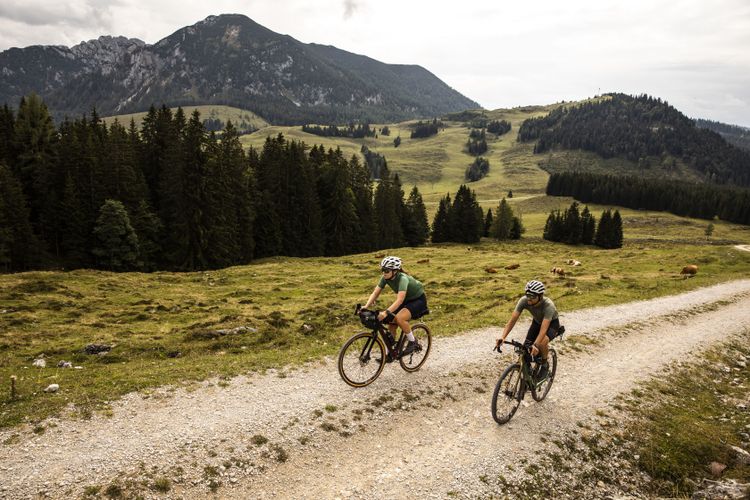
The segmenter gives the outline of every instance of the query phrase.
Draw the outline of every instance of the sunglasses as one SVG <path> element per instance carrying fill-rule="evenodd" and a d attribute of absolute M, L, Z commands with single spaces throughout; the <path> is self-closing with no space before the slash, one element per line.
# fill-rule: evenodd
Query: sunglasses
<path fill-rule="evenodd" d="M 525 293 L 526 297 L 530 299 L 535 299 L 539 297 L 539 295 L 537 294 L 529 293 Z"/>

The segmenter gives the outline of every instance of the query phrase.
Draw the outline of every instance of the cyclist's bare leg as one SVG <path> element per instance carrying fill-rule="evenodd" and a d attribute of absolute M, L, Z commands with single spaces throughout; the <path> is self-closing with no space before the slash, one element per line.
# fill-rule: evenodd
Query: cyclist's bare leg
<path fill-rule="evenodd" d="M 541 341 L 536 343 L 539 348 L 540 350 L 540 355 L 545 361 L 548 359 L 549 347 L 549 338 L 545 335 Z"/>
<path fill-rule="evenodd" d="M 408 309 L 404 308 L 399 311 L 396 315 L 395 319 L 396 323 L 401 329 L 404 334 L 408 336 L 411 332 L 411 328 L 408 322 L 411 318 L 411 313 Z"/>

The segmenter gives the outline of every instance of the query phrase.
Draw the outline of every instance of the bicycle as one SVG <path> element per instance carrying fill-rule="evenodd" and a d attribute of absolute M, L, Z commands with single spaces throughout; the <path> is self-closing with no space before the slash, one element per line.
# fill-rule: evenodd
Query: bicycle
<path fill-rule="evenodd" d="M 379 311 L 373 311 L 364 309 L 357 305 L 355 312 L 359 317 L 360 321 L 369 331 L 361 332 L 354 335 L 345 342 L 338 355 L 338 370 L 341 377 L 347 384 L 353 387 L 363 387 L 368 385 L 378 378 L 387 362 L 398 360 L 401 367 L 408 372 L 414 372 L 420 369 L 428 357 L 431 347 L 431 333 L 427 325 L 422 322 L 412 325 L 412 332 L 417 340 L 417 344 L 413 352 L 403 355 L 402 352 L 406 338 L 402 330 L 398 340 L 394 339 L 390 332 L 378 318 Z M 421 316 L 429 314 L 428 309 Z"/>
<path fill-rule="evenodd" d="M 518 355 L 518 360 L 505 369 L 499 379 L 493 392 L 491 407 L 493 419 L 500 425 L 506 423 L 512 418 L 528 390 L 535 401 L 540 402 L 546 397 L 554 381 L 557 365 L 557 353 L 550 344 L 548 353 L 549 367 L 548 375 L 543 380 L 537 380 L 537 374 L 542 360 L 539 356 L 533 359 L 529 350 L 523 343 L 512 340 L 503 342 L 514 346 L 514 350 Z M 565 328 L 561 326 L 558 336 L 562 336 Z M 496 346 L 493 350 L 501 351 L 501 346 Z"/>

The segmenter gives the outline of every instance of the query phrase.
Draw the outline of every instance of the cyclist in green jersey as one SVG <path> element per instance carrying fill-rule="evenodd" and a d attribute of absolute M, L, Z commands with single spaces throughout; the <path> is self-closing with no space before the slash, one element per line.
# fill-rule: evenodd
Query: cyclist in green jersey
<path fill-rule="evenodd" d="M 382 290 L 388 285 L 397 295 L 396 299 L 393 303 L 380 313 L 379 318 L 382 321 L 389 318 L 387 325 L 391 333 L 395 338 L 396 328 L 400 327 L 408 341 L 402 351 L 402 355 L 413 352 L 417 344 L 409 323 L 409 319 L 417 319 L 424 315 L 427 310 L 427 302 L 422 283 L 402 270 L 402 262 L 400 258 L 393 256 L 387 256 L 381 262 L 382 277 L 363 308 L 367 309 L 376 302 Z"/>
<path fill-rule="evenodd" d="M 543 361 L 537 376 L 541 379 L 547 376 L 549 367 L 547 361 L 549 341 L 555 338 L 561 331 L 558 312 L 552 300 L 544 296 L 545 288 L 543 283 L 533 279 L 527 283 L 525 289 L 525 296 L 519 300 L 511 317 L 505 326 L 501 338 L 496 340 L 496 346 L 500 346 L 513 328 L 525 308 L 533 315 L 533 320 L 527 334 L 524 344 L 530 349 L 532 356 L 540 355 Z"/>

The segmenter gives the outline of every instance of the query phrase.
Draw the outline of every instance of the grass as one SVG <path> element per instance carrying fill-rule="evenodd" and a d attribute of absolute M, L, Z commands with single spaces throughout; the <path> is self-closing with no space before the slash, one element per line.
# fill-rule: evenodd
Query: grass
<path fill-rule="evenodd" d="M 269 123 L 251 111 L 223 105 L 204 105 L 202 106 L 183 106 L 182 108 L 187 118 L 197 109 L 200 113 L 202 119 L 219 119 L 225 123 L 231 120 L 235 127 L 241 129 L 252 127 L 256 129 L 267 127 Z M 106 117 L 102 119 L 110 126 L 116 118 L 120 123 L 127 128 L 129 126 L 131 119 L 135 121 L 136 127 L 140 128 L 142 121 L 148 113 L 144 112 L 135 113 Z M 177 108 L 170 108 L 174 113 Z"/>
<path fill-rule="evenodd" d="M 0 276 L 0 427 L 39 422 L 43 417 L 58 414 L 71 402 L 82 417 L 113 412 L 105 403 L 127 393 L 170 384 L 192 388 L 196 381 L 297 364 L 335 354 L 344 339 L 361 328 L 352 313 L 354 305 L 365 301 L 378 277 L 379 252 L 334 258 L 273 258 L 218 271 L 191 273 L 117 274 L 99 271 L 33 272 Z M 750 254 L 724 245 L 706 244 L 700 222 L 666 215 L 628 212 L 625 216 L 625 247 L 611 251 L 549 243 L 533 237 L 510 243 L 485 242 L 470 246 L 455 244 L 387 250 L 404 258 L 407 270 L 424 282 L 432 314 L 425 319 L 438 337 L 505 321 L 528 278 L 541 278 L 561 311 L 668 295 L 749 275 Z M 749 229 L 717 221 L 714 238 L 750 243 Z M 573 257 L 584 263 L 562 278 L 553 278 L 547 271 Z M 104 355 L 87 355 L 82 351 L 88 343 L 107 343 L 114 347 Z M 685 263 L 700 263 L 698 276 L 685 280 L 677 274 Z M 252 327 L 244 333 L 220 335 L 215 330 L 240 326 Z M 17 375 L 17 398 L 10 400 L 10 375 Z M 30 363 L 44 353 L 48 368 L 33 368 Z M 542 231 L 532 216 L 525 219 L 532 235 Z M 70 361 L 82 370 L 57 368 L 59 360 Z M 51 382 L 61 385 L 58 394 L 42 392 Z M 503 269 L 508 263 L 521 263 L 520 269 L 509 271 Z M 306 323 L 315 326 L 313 335 L 301 326 Z M 501 270 L 496 274 L 486 274 L 487 266 Z"/>

